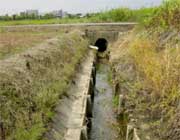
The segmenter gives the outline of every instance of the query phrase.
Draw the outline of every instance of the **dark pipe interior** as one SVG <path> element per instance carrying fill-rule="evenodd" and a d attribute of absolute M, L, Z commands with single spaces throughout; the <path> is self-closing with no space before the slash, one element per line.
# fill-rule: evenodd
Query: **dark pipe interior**
<path fill-rule="evenodd" d="M 103 38 L 100 38 L 96 41 L 95 46 L 96 46 L 98 47 L 98 51 L 101 52 L 102 52 L 106 51 L 108 44 L 107 40 Z"/>

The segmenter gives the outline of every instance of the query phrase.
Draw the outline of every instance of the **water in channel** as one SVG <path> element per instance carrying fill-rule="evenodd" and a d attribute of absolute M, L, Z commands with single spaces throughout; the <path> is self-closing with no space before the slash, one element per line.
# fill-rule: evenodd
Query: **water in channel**
<path fill-rule="evenodd" d="M 95 94 L 93 107 L 93 111 L 92 126 L 89 136 L 89 140 L 117 140 L 117 138 L 118 134 L 116 128 L 115 130 L 114 125 L 116 122 L 116 116 L 113 111 L 113 105 L 112 101 L 113 97 L 113 91 L 111 86 L 109 82 L 108 81 L 109 68 L 108 64 L 100 63 L 96 66 L 98 67 L 97 70 L 96 81 Z"/>

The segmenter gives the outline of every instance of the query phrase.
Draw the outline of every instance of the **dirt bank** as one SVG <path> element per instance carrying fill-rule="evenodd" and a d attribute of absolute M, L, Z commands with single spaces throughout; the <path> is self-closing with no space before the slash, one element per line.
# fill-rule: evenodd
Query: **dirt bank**
<path fill-rule="evenodd" d="M 81 32 L 76 32 L 71 33 L 62 35 L 56 38 L 49 40 L 38 46 L 30 49 L 22 53 L 0 61 L 0 128 L 1 126 L 0 135 L 1 138 L 7 140 L 36 140 L 40 138 L 42 134 L 46 131 L 46 126 L 48 122 L 54 115 L 53 109 L 56 105 L 57 101 L 62 97 L 71 82 L 70 82 L 76 70 L 76 68 L 80 61 L 86 53 L 88 42 L 81 36 Z"/>
<path fill-rule="evenodd" d="M 127 114 L 129 123 L 138 129 L 138 134 L 142 140 L 177 140 L 180 138 L 178 113 L 179 103 L 180 98 L 179 95 L 179 67 L 180 63 L 179 58 L 179 44 L 180 40 L 177 39 L 178 33 L 173 30 L 169 31 L 158 32 L 153 30 L 149 31 L 143 30 L 138 32 L 135 30 L 130 33 L 125 37 L 116 42 L 112 48 L 111 53 L 111 63 L 113 75 L 113 79 L 114 89 L 116 93 L 115 99 L 118 101 L 119 94 L 124 95 L 125 101 L 124 109 L 124 114 Z"/>

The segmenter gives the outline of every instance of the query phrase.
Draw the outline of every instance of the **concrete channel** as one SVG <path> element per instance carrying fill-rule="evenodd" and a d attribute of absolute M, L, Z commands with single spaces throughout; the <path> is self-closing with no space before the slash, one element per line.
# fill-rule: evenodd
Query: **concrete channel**
<path fill-rule="evenodd" d="M 53 120 L 50 131 L 44 135 L 47 140 L 119 140 L 119 133 L 113 124 L 117 124 L 117 115 L 113 111 L 113 105 L 112 101 L 113 97 L 113 90 L 111 86 L 108 81 L 108 74 L 110 69 L 107 63 L 96 63 L 97 59 L 96 57 L 97 51 L 90 49 L 88 54 L 79 67 L 79 71 L 76 75 L 66 95 L 62 99 L 56 109 L 56 114 Z M 126 125 L 128 126 L 122 129 L 126 132 L 125 138 L 121 138 L 121 140 L 140 140 L 137 134 L 137 129 L 128 124 Z M 96 71 L 96 67 L 98 67 L 97 73 Z"/>
<path fill-rule="evenodd" d="M 87 130 L 88 130 L 87 126 L 89 122 L 89 117 L 93 116 L 92 115 L 92 103 L 94 84 L 93 80 L 95 77 L 95 72 L 92 70 L 94 62 L 95 56 L 92 50 L 91 52 L 90 50 L 88 58 L 86 60 L 88 61 L 85 61 L 81 70 L 82 73 L 78 75 L 77 74 L 78 81 L 76 90 L 74 92 L 74 97 L 75 99 L 72 105 L 72 110 L 68 120 L 68 127 L 67 131 L 65 135 L 65 140 L 87 140 Z M 75 88 L 71 89 L 74 90 L 74 89 Z"/>
<path fill-rule="evenodd" d="M 70 87 L 67 92 L 61 100 L 59 104 L 56 108 L 56 114 L 52 122 L 50 131 L 45 134 L 45 139 L 50 140 L 120 140 L 119 136 L 119 132 L 117 130 L 117 126 L 112 125 L 117 123 L 117 115 L 114 113 L 112 99 L 113 101 L 113 90 L 112 86 L 108 83 L 108 74 L 110 70 L 108 63 L 104 62 L 105 57 L 101 63 L 101 61 L 97 63 L 97 51 L 99 47 L 94 46 L 90 46 L 88 53 L 82 62 L 79 66 L 79 70 L 74 78 Z M 137 129 L 133 126 L 127 123 L 126 127 L 121 130 L 126 132 L 126 136 L 120 139 L 123 140 L 140 140 L 137 133 Z M 121 95 L 119 101 L 119 111 L 123 108 L 121 104 Z M 98 68 L 96 72 L 97 66 Z"/>
<path fill-rule="evenodd" d="M 88 128 L 90 125 L 90 119 L 92 116 L 92 101 L 94 96 L 93 91 L 94 93 L 95 77 L 95 58 L 96 56 L 94 50 L 89 50 L 89 52 L 85 59 L 83 61 L 79 68 L 79 73 L 77 73 L 66 95 L 67 96 L 62 97 L 62 99 L 59 104 L 56 108 L 56 114 L 51 125 L 51 127 L 50 131 L 46 134 L 45 135 L 45 139 L 52 140 L 88 140 Z"/>
<path fill-rule="evenodd" d="M 98 62 L 96 65 L 97 69 L 95 91 L 95 95 L 94 97 L 93 108 L 92 127 L 90 132 L 89 135 L 89 140 L 118 140 L 118 132 L 115 126 L 116 123 L 117 125 L 116 115 L 114 111 L 113 102 L 113 90 L 112 86 L 109 81 L 110 65 L 109 67 L 108 62 Z"/>
<path fill-rule="evenodd" d="M 106 65 L 103 74 L 98 72 L 96 76 L 96 58 L 97 50 L 89 49 L 88 53 L 87 55 L 79 66 L 79 70 L 73 80 L 70 87 L 61 99 L 55 110 L 57 111 L 49 127 L 49 131 L 44 135 L 45 140 L 114 140 L 118 134 L 107 125 L 103 122 L 108 120 L 109 118 L 104 117 L 109 114 L 112 122 L 116 122 L 116 115 L 113 113 L 112 100 L 113 91 L 107 81 L 107 69 Z M 54 25 L 34 26 L 36 25 L 29 26 L 3 27 L 10 31 L 23 30 L 25 29 L 30 30 L 33 28 L 33 30 L 40 30 L 44 29 L 51 30 L 68 30 L 76 28 L 82 28 L 83 31 L 88 31 L 86 37 L 91 39 L 91 44 L 96 45 L 101 52 L 105 52 L 107 48 L 107 42 L 111 42 L 116 40 L 118 36 L 120 31 L 124 32 L 131 29 L 137 23 L 122 23 L 106 24 L 87 24 Z M 139 140 L 137 135 L 137 131 L 135 128 L 127 127 L 127 133 L 126 140 Z M 103 108 L 105 99 L 108 103 L 109 107 L 107 108 Z M 98 130 L 100 126 L 103 132 Z M 100 32 L 99 30 L 104 30 L 104 32 Z M 106 35 L 112 36 L 112 41 L 109 36 Z M 101 90 L 103 93 L 99 94 Z M 110 135 L 111 132 L 114 135 Z M 111 31 L 111 34 L 108 33 Z"/>

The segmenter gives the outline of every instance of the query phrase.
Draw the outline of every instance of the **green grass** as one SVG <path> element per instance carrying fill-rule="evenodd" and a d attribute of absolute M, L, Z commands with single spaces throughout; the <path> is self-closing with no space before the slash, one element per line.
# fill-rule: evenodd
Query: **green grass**
<path fill-rule="evenodd" d="M 164 29 L 167 30 L 172 28 L 177 29 L 179 30 L 180 28 L 180 1 L 178 0 L 165 0 L 159 7 L 155 9 L 152 16 L 151 16 L 147 19 L 145 20 L 147 21 L 146 24 L 148 27 L 156 28 L 159 27 Z"/>
<path fill-rule="evenodd" d="M 21 140 L 36 140 L 41 137 L 41 134 L 45 132 L 46 129 L 44 127 L 42 123 L 37 123 L 37 124 L 33 126 L 33 127 L 28 130 L 24 129 L 25 128 L 20 128 L 16 129 L 14 139 Z"/>
<path fill-rule="evenodd" d="M 155 9 L 157 8 L 155 7 L 151 8 L 142 8 L 134 10 L 127 8 L 121 8 L 113 9 L 109 11 L 104 12 L 97 14 L 93 17 L 91 18 L 94 19 L 94 21 L 98 21 L 98 20 L 106 22 L 143 22 L 144 19 L 150 17 Z"/>
<path fill-rule="evenodd" d="M 118 108 L 119 102 L 119 96 L 114 96 L 113 99 L 112 103 L 113 101 L 113 104 L 114 108 Z"/>
<path fill-rule="evenodd" d="M 62 19 L 41 19 L 27 20 L 23 20 L 7 21 L 0 21 L 0 26 L 4 26 L 17 25 L 34 25 L 39 24 L 37 25 L 46 24 L 61 24 L 74 23 L 78 23 L 87 22 L 89 21 L 85 18 L 80 18 L 74 19 L 64 18 Z"/>
<path fill-rule="evenodd" d="M 53 19 L 43 19 L 25 20 L 6 21 L 0 21 L 0 26 L 20 25 L 32 25 L 39 24 L 37 25 L 46 24 L 58 24 L 77 23 L 86 23 L 90 22 L 94 23 L 103 22 L 141 22 L 146 18 L 152 15 L 153 12 L 155 8 L 143 8 L 135 10 L 134 10 L 127 8 L 125 8 L 121 7 L 123 8 L 112 9 L 112 10 L 100 12 L 101 13 L 90 14 L 90 16 L 82 18 L 71 18 Z"/>

